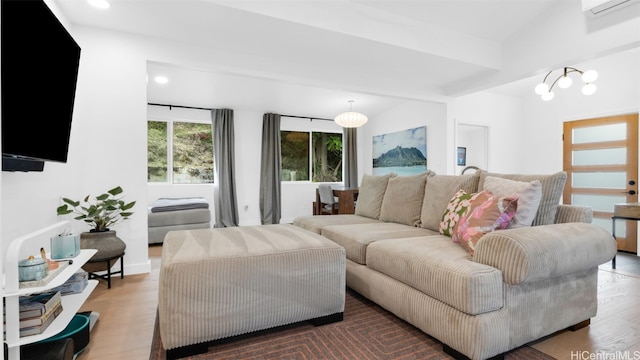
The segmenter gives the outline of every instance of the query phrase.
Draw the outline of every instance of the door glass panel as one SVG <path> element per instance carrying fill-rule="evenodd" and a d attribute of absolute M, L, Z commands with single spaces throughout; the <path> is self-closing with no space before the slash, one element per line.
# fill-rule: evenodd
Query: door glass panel
<path fill-rule="evenodd" d="M 592 223 L 603 228 L 610 233 L 612 232 L 612 220 L 610 219 L 597 218 L 593 218 Z M 626 237 L 626 226 L 627 222 L 623 220 L 616 220 L 616 224 L 615 230 L 616 234 L 616 238 L 621 237 Z"/>
<path fill-rule="evenodd" d="M 611 219 L 594 218 L 591 222 L 593 225 L 597 225 L 604 229 L 609 233 L 611 233 Z M 626 237 L 627 233 L 627 228 L 626 221 L 620 220 L 616 220 L 616 237 Z"/>
<path fill-rule="evenodd" d="M 610 141 L 625 140 L 626 138 L 627 128 L 626 123 L 616 123 L 618 124 L 613 124 L 573 129 L 573 144 L 579 144 L 586 143 Z"/>
<path fill-rule="evenodd" d="M 616 220 L 616 238 L 627 237 L 627 222 L 630 220 L 624 221 L 626 220 Z M 607 231 L 611 231 L 611 224 L 609 224 L 609 229 L 608 227 Z M 603 218 L 603 222 L 604 224 L 604 220 Z"/>
<path fill-rule="evenodd" d="M 624 189 L 626 186 L 626 179 L 627 177 L 626 172 L 580 172 L 582 173 L 574 172 L 572 178 L 572 186 L 575 188 L 595 188 L 618 189 Z"/>
<path fill-rule="evenodd" d="M 613 212 L 614 208 L 614 204 L 619 203 L 626 203 L 626 196 L 622 195 L 618 196 L 596 195 L 574 194 L 572 200 L 572 204 L 577 205 L 589 206 L 595 211 L 609 212 Z"/>
<path fill-rule="evenodd" d="M 587 165 L 613 165 L 626 164 L 627 156 L 626 148 L 611 148 L 609 149 L 581 150 L 572 152 L 572 162 L 574 166 Z"/>

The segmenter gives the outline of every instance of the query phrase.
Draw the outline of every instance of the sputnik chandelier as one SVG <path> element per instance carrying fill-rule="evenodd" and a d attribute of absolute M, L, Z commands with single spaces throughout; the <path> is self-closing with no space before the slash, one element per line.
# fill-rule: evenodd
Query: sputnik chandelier
<path fill-rule="evenodd" d="M 546 83 L 553 70 L 548 73 L 544 78 L 542 83 L 538 84 L 535 88 L 536 94 L 540 95 L 544 101 L 548 101 L 554 98 L 554 94 L 552 90 L 556 84 L 561 88 L 565 89 L 571 86 L 573 82 L 569 75 L 572 73 L 579 73 L 584 84 L 582 88 L 582 93 L 585 95 L 591 95 L 596 92 L 597 88 L 593 82 L 598 78 L 598 73 L 594 70 L 581 71 L 581 70 L 571 67 L 564 67 L 564 71 L 552 82 L 550 86 Z"/>

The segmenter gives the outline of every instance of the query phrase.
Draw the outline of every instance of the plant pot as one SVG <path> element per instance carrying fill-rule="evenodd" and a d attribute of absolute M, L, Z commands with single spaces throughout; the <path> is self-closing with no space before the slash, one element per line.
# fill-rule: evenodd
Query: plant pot
<path fill-rule="evenodd" d="M 83 249 L 96 249 L 97 253 L 86 263 L 81 267 L 88 272 L 98 272 L 107 270 L 107 264 L 106 259 L 113 258 L 123 254 L 126 248 L 126 243 L 116 236 L 116 231 L 105 231 L 103 232 L 85 232 L 81 233 L 80 242 L 80 247 Z M 105 259 L 105 261 L 100 261 L 101 259 Z"/>

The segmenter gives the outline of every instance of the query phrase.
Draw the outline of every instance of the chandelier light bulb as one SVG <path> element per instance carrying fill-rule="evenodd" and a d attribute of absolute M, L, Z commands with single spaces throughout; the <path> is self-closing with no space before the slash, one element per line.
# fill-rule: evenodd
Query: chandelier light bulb
<path fill-rule="evenodd" d="M 548 85 L 544 83 L 539 83 L 535 88 L 535 93 L 539 95 L 542 95 L 550 90 Z"/>
<path fill-rule="evenodd" d="M 582 75 L 582 80 L 586 83 L 591 83 L 595 81 L 598 77 L 598 73 L 594 70 L 586 70 Z"/>
<path fill-rule="evenodd" d="M 569 88 L 572 84 L 572 79 L 565 75 L 558 81 L 558 85 L 559 87 L 564 89 Z"/>
<path fill-rule="evenodd" d="M 546 92 L 547 93 L 542 94 L 542 100 L 547 101 L 552 100 L 554 96 L 554 93 L 550 91 Z"/>
<path fill-rule="evenodd" d="M 582 89 L 582 93 L 585 95 L 591 95 L 595 93 L 597 89 L 596 85 L 591 83 L 584 85 Z"/>

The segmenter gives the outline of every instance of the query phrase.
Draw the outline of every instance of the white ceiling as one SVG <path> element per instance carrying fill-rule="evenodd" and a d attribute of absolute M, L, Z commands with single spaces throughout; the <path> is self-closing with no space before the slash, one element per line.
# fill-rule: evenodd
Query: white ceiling
<path fill-rule="evenodd" d="M 203 60 L 214 69 L 223 66 L 235 75 L 281 81 L 291 87 L 306 86 L 335 90 L 342 98 L 337 106 L 345 106 L 348 94 L 360 94 L 373 102 L 386 97 L 402 99 L 439 100 L 477 90 L 477 85 L 464 87 L 481 79 L 505 73 L 505 65 L 520 60 L 523 54 L 516 53 L 513 59 L 507 58 L 508 50 L 520 45 L 518 38 L 552 18 L 551 14 L 561 7 L 582 16 L 581 0 L 252 0 L 111 0 L 111 8 L 105 11 L 93 9 L 83 0 L 56 0 L 62 13 L 71 24 L 96 27 L 161 38 L 182 43 L 217 49 L 224 56 Z M 548 69 L 536 68 L 502 76 L 501 83 L 516 81 Z M 185 75 L 190 69 L 181 69 L 181 64 L 167 64 L 167 71 Z M 166 87 L 157 95 L 150 90 L 150 97 L 172 97 Z M 547 66 L 554 66 L 566 59 L 546 59 Z M 152 64 L 158 72 L 165 64 Z M 583 53 L 584 58 L 594 55 Z"/>

